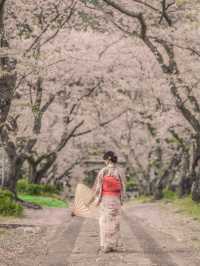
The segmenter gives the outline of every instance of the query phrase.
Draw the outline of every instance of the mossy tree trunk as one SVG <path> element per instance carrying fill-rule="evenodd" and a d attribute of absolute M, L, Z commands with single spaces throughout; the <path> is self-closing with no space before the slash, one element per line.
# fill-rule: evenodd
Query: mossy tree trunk
<path fill-rule="evenodd" d="M 16 73 L 15 69 L 16 65 L 16 61 L 8 57 L 5 50 L 9 48 L 9 43 L 5 36 L 6 36 L 5 32 L 4 21 L 4 11 L 6 0 L 2 0 L 0 3 L 0 49 L 3 54 L 0 59 L 0 136 L 3 147 L 9 159 L 9 177 L 5 180 L 4 185 L 5 187 L 15 193 L 14 179 L 16 178 L 16 155 L 14 147 L 8 140 L 6 136 L 7 136 L 6 120 L 8 116 L 10 109 L 11 104 L 14 96 L 15 87 L 16 83 Z M 5 52 L 5 57 L 4 55 Z"/>
<path fill-rule="evenodd" d="M 0 49 L 2 53 L 0 54 L 2 54 L 0 58 L 0 135 L 1 133 L 1 129 L 6 121 L 10 108 L 14 93 L 16 81 L 16 74 L 15 69 L 16 65 L 16 61 L 8 57 L 6 51 L 9 47 L 9 45 L 8 41 L 5 36 L 4 17 L 4 8 L 6 1 L 7 0 L 4 0 L 0 1 Z"/>

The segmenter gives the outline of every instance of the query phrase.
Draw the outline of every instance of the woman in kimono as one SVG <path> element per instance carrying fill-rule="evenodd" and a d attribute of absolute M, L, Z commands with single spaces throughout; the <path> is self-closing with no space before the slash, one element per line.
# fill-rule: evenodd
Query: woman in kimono
<path fill-rule="evenodd" d="M 104 154 L 103 158 L 105 162 L 106 166 L 100 170 L 96 179 L 95 184 L 93 188 L 95 193 L 96 199 L 96 204 L 100 206 L 100 216 L 99 220 L 100 232 L 100 242 L 101 250 L 106 253 L 117 249 L 119 243 L 120 231 L 120 218 L 121 206 L 122 206 L 125 194 L 125 187 L 122 175 L 119 170 L 117 166 L 117 156 L 111 151 L 109 151 Z"/>

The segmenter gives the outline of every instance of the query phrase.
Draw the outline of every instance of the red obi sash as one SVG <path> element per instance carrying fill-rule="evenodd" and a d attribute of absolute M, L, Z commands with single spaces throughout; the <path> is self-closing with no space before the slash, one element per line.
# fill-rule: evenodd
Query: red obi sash
<path fill-rule="evenodd" d="M 120 196 L 122 187 L 120 179 L 113 176 L 104 176 L 103 178 L 102 195 L 119 196 Z"/>

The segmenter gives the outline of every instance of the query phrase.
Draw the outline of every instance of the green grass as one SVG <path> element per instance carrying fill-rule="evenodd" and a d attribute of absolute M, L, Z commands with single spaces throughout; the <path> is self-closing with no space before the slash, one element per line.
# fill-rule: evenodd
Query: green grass
<path fill-rule="evenodd" d="M 175 203 L 179 206 L 181 210 L 184 210 L 182 211 L 188 214 L 194 218 L 200 221 L 200 205 L 199 203 L 195 203 L 192 199 L 191 197 L 187 197 L 182 199 L 177 199 Z"/>
<path fill-rule="evenodd" d="M 152 198 L 154 197 L 146 196 L 142 195 L 144 196 L 139 196 L 139 197 L 132 199 L 135 201 L 139 203 L 150 203 L 156 201 Z"/>
<path fill-rule="evenodd" d="M 166 190 L 163 191 L 163 199 L 159 202 L 166 203 L 171 203 L 174 207 L 178 208 L 178 212 L 188 215 L 194 219 L 200 221 L 200 203 L 197 203 L 193 201 L 191 195 L 181 198 L 179 198 L 175 192 L 171 191 L 166 189 Z M 154 201 L 152 197 L 142 196 L 139 197 L 133 200 L 140 203 L 147 203 L 152 202 Z"/>
<path fill-rule="evenodd" d="M 163 191 L 163 196 L 164 200 L 173 201 L 177 199 L 178 199 L 178 197 L 176 193 L 170 190 L 166 189 Z"/>
<path fill-rule="evenodd" d="M 25 201 L 30 202 L 34 204 L 37 204 L 43 207 L 58 208 L 64 208 L 68 207 L 67 203 L 63 201 L 56 198 L 43 196 L 37 196 L 21 194 L 20 193 L 19 198 Z"/>
<path fill-rule="evenodd" d="M 181 198 L 175 197 L 172 199 L 171 200 L 167 199 L 167 201 L 172 203 L 174 206 L 178 208 L 179 212 L 181 212 L 188 215 L 196 220 L 200 221 L 200 203 L 197 203 L 192 200 L 191 195 L 189 195 L 189 196 Z M 163 201 L 166 202 L 166 200 L 164 197 Z"/>

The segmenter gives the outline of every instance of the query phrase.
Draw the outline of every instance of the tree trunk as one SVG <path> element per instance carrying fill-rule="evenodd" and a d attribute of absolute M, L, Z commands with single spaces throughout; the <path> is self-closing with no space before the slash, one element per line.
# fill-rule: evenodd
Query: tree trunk
<path fill-rule="evenodd" d="M 53 154 L 48 154 L 43 156 L 43 159 L 40 160 L 40 159 L 29 158 L 28 161 L 30 169 L 29 174 L 29 178 L 30 182 L 37 184 L 40 184 L 41 180 L 47 173 L 52 166 L 54 162 L 55 162 L 57 157 L 57 153 L 51 153 Z"/>
<path fill-rule="evenodd" d="M 16 155 L 15 151 L 14 146 L 6 141 L 4 143 L 4 137 L 8 139 L 4 129 L 5 124 L 10 108 L 14 93 L 16 82 L 16 71 L 15 73 L 16 61 L 14 60 L 11 61 L 6 55 L 0 58 L 0 137 L 5 147 L 4 149 L 8 156 L 9 160 L 9 168 L 8 173 L 9 171 L 8 177 L 4 183 L 4 187 L 8 189 L 14 193 L 16 193 L 15 183 L 16 173 Z M 9 48 L 9 44 L 5 37 L 4 20 L 4 7 L 6 0 L 2 0 L 0 3 L 0 48 Z"/>
<path fill-rule="evenodd" d="M 37 172 L 36 167 L 37 167 L 35 163 L 33 162 L 28 161 L 29 165 L 29 174 L 28 178 L 31 183 L 36 183 L 37 176 Z"/>
<path fill-rule="evenodd" d="M 15 70 L 16 64 L 15 60 L 11 61 L 5 54 L 5 58 L 3 55 L 0 59 L 0 131 L 3 124 L 6 120 L 9 112 L 12 99 L 13 98 L 14 90 L 16 82 L 16 74 Z M 2 0 L 0 3 L 0 47 L 1 49 L 6 48 L 10 47 L 9 46 L 8 42 L 5 37 L 4 20 L 4 6 L 6 1 Z"/>
<path fill-rule="evenodd" d="M 185 176 L 181 179 L 180 186 L 178 188 L 178 195 L 179 197 L 183 197 L 190 194 L 192 185 L 192 182 L 190 176 L 187 175 Z"/>
<path fill-rule="evenodd" d="M 9 160 L 9 168 L 8 175 L 4 182 L 3 187 L 3 188 L 7 189 L 12 192 L 13 192 L 15 196 L 16 194 L 16 157 L 11 156 L 13 157 L 8 156 Z"/>
<path fill-rule="evenodd" d="M 192 183 L 190 169 L 190 156 L 189 152 L 185 149 L 183 151 L 183 156 L 182 161 L 179 167 L 180 168 L 176 170 L 179 171 L 180 171 L 180 181 L 177 188 L 177 193 L 179 197 L 182 197 L 187 195 L 190 194 L 191 190 Z"/>
<path fill-rule="evenodd" d="M 192 196 L 192 199 L 197 202 L 200 202 L 200 168 L 198 162 L 197 165 L 195 167 L 193 174 L 193 180 L 191 192 Z"/>
<path fill-rule="evenodd" d="M 9 168 L 8 175 L 4 183 L 4 188 L 9 190 L 10 191 L 16 196 L 17 196 L 17 190 L 16 192 L 17 182 L 21 176 L 21 171 L 24 160 L 21 160 L 23 159 L 17 157 L 16 154 L 13 153 L 9 154 L 7 152 L 8 156 L 9 164 Z"/>
<path fill-rule="evenodd" d="M 153 196 L 155 200 L 159 200 L 163 198 L 163 187 L 161 184 L 155 188 L 154 195 Z"/>
<path fill-rule="evenodd" d="M 199 177 L 197 178 L 196 179 L 192 186 L 192 197 L 193 201 L 200 202 L 200 179 Z"/>

